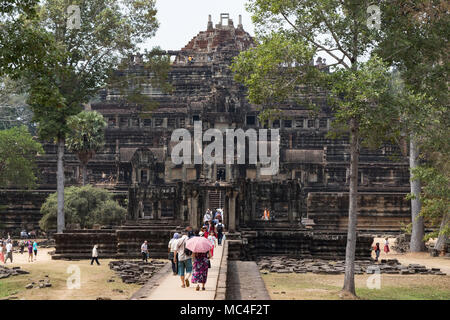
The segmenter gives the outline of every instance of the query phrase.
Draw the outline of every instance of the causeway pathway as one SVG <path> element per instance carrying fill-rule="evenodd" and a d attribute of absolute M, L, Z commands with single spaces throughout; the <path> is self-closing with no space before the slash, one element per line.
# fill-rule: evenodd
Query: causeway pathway
<path fill-rule="evenodd" d="M 223 246 L 216 246 L 214 250 L 214 255 L 211 261 L 211 267 L 208 271 L 208 278 L 205 286 L 206 290 L 195 291 L 196 284 L 191 283 L 189 287 L 181 288 L 181 281 L 179 276 L 173 276 L 170 263 L 158 272 L 159 276 L 152 280 L 131 297 L 132 300 L 215 300 L 219 271 L 222 258 Z"/>

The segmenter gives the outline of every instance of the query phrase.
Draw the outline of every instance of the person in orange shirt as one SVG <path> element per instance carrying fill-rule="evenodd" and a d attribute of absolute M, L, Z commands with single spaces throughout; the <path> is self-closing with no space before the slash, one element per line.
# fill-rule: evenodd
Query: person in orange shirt
<path fill-rule="evenodd" d="M 270 211 L 266 208 L 265 208 L 262 219 L 263 220 L 269 221 L 270 219 Z"/>

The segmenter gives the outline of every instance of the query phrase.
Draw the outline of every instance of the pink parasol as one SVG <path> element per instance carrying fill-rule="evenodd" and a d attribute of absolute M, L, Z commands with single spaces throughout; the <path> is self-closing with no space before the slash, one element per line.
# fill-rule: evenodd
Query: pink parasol
<path fill-rule="evenodd" d="M 207 252 L 211 250 L 212 246 L 211 242 L 207 239 L 203 237 L 196 236 L 186 241 L 186 248 L 190 250 L 195 253 L 202 253 Z"/>

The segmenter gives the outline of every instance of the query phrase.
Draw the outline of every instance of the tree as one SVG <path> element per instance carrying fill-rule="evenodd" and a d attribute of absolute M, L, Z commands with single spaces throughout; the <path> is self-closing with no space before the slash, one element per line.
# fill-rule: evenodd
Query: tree
<path fill-rule="evenodd" d="M 94 156 L 104 145 L 104 131 L 107 126 L 106 122 L 101 114 L 95 111 L 83 111 L 76 115 L 69 118 L 67 123 L 68 127 L 72 129 L 71 133 L 68 136 L 66 141 L 68 150 L 77 154 L 82 166 L 82 184 L 87 185 L 87 164 Z"/>
<path fill-rule="evenodd" d="M 8 129 L 14 127 L 23 125 L 27 126 L 28 130 L 32 135 L 36 135 L 36 126 L 32 121 L 33 114 L 26 102 L 26 96 L 20 82 L 11 80 L 7 77 L 0 80 L 0 130 Z"/>
<path fill-rule="evenodd" d="M 431 233 L 426 238 L 437 237 L 438 239 L 434 248 L 439 251 L 443 250 L 447 239 L 450 235 L 450 176 L 447 162 L 447 168 L 442 172 L 431 166 L 422 166 L 415 168 L 413 172 L 414 176 L 413 179 L 419 179 L 423 183 L 423 187 L 421 191 L 420 198 L 422 205 L 421 215 L 431 221 L 432 224 L 439 227 L 438 231 Z"/>
<path fill-rule="evenodd" d="M 0 131 L 0 187 L 8 187 L 12 186 L 17 187 L 25 187 L 29 188 L 34 187 L 37 179 L 35 175 L 36 165 L 34 160 L 38 154 L 43 154 L 44 150 L 39 142 L 34 141 L 32 136 L 28 132 L 26 127 L 22 126 Z"/>
<path fill-rule="evenodd" d="M 126 216 L 127 211 L 113 200 L 113 194 L 104 189 L 92 187 L 88 185 L 81 187 L 69 187 L 65 189 L 65 204 L 66 224 L 71 225 L 78 224 L 82 228 L 92 228 L 94 224 L 107 225 L 117 225 L 124 221 Z M 42 230 L 48 231 L 56 228 L 57 218 L 57 193 L 52 193 L 45 201 L 41 208 L 42 217 L 39 223 Z"/>
<path fill-rule="evenodd" d="M 405 1 L 395 0 L 380 4 L 383 15 L 383 22 L 381 30 L 379 46 L 376 50 L 381 57 L 397 68 L 401 74 L 404 84 L 405 94 L 414 95 L 419 98 L 414 100 L 419 103 L 404 104 L 401 111 L 402 124 L 402 130 L 410 136 L 410 164 L 411 172 L 412 230 L 410 250 L 416 252 L 425 250 L 423 217 L 420 213 L 422 204 L 420 200 L 421 186 L 421 180 L 413 177 L 413 172 L 417 172 L 423 153 L 421 149 L 427 149 L 443 142 L 439 136 L 432 137 L 436 131 L 448 128 L 449 123 L 447 114 L 448 92 L 447 84 L 448 80 L 448 56 L 449 48 L 447 36 L 450 22 L 448 18 L 448 2 L 439 0 L 421 0 Z M 449 149 L 441 149 L 440 145 L 435 151 Z"/>
<path fill-rule="evenodd" d="M 18 46 L 27 48 L 36 47 L 35 54 L 23 56 L 25 61 L 17 65 L 8 65 L 2 70 L 28 81 L 28 102 L 34 114 L 34 120 L 39 124 L 38 129 L 39 137 L 44 140 L 56 140 L 57 150 L 58 231 L 62 233 L 64 226 L 64 180 L 63 159 L 66 136 L 70 131 L 67 121 L 69 117 L 77 114 L 81 111 L 83 103 L 87 103 L 106 83 L 108 78 L 119 64 L 120 58 L 135 52 L 138 44 L 153 36 L 158 26 L 154 0 L 88 0 L 76 1 L 80 12 L 81 23 L 79 29 L 69 27 L 67 10 L 70 2 L 56 0 L 44 0 L 37 8 L 37 16 L 26 20 L 25 27 L 11 33 L 7 41 L 8 52 L 13 52 Z M 12 23 L 6 25 L 11 29 Z"/>
<path fill-rule="evenodd" d="M 236 79 L 247 86 L 250 101 L 258 104 L 263 103 L 269 108 L 274 108 L 277 103 L 294 103 L 299 101 L 303 104 L 317 87 L 331 93 L 332 98 L 330 102 L 334 109 L 335 115 L 334 127 L 342 132 L 350 133 L 350 154 L 349 219 L 346 254 L 346 267 L 343 292 L 355 295 L 354 267 L 356 236 L 359 150 L 362 143 L 375 146 L 383 140 L 390 129 L 386 120 L 394 113 L 389 105 L 389 92 L 390 76 L 386 65 L 378 57 L 372 57 L 368 62 L 363 62 L 375 44 L 376 31 L 368 22 L 367 10 L 372 1 L 307 0 L 303 1 L 277 0 L 251 0 L 248 6 L 257 29 L 258 46 L 241 54 L 235 61 L 232 68 L 237 74 Z M 312 58 L 318 54 L 325 54 L 333 60 L 329 65 L 315 67 L 311 62 Z"/>

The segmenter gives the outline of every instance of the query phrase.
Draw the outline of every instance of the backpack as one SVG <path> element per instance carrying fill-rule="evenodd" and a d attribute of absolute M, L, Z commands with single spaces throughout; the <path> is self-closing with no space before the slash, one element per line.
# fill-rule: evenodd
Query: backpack
<path fill-rule="evenodd" d="M 185 239 L 183 246 L 184 244 L 184 253 L 185 255 L 190 257 L 192 255 L 192 251 L 186 248 L 186 241 Z"/>
<path fill-rule="evenodd" d="M 217 225 L 217 229 L 218 233 L 221 233 L 223 230 L 223 224 L 221 223 Z"/>

